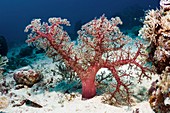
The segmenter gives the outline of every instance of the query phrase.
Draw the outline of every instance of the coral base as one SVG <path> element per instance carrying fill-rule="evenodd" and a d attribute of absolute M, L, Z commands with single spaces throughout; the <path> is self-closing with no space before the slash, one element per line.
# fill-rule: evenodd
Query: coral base
<path fill-rule="evenodd" d="M 93 81 L 91 80 L 87 80 L 89 79 L 82 81 L 82 99 L 88 99 L 93 98 L 96 94 L 96 90 L 95 83 L 94 79 Z"/>

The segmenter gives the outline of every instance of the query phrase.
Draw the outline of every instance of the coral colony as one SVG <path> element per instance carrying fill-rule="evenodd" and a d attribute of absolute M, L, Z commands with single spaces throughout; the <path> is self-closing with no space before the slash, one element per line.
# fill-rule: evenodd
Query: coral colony
<path fill-rule="evenodd" d="M 149 10 L 146 14 L 144 21 L 144 25 L 142 29 L 139 31 L 139 35 L 140 35 L 145 39 L 149 41 L 148 49 L 149 55 L 149 56 L 148 60 L 151 61 L 156 68 L 158 70 L 156 70 L 158 74 L 161 74 L 159 80 L 157 80 L 153 82 L 151 87 L 149 90 L 149 101 L 152 108 L 156 113 L 168 113 L 170 110 L 170 105 L 166 105 L 165 102 L 169 97 L 170 99 L 170 31 L 170 1 L 168 0 L 161 0 L 160 3 L 160 10 Z"/>
<path fill-rule="evenodd" d="M 166 66 L 170 66 L 170 58 L 169 60 L 170 54 L 170 39 L 169 41 L 170 33 L 169 34 L 170 26 L 170 19 L 169 21 L 170 15 L 170 5 L 167 0 L 163 0 L 160 2 L 160 6 L 161 4 L 160 10 L 150 10 L 147 12 L 145 17 L 144 24 L 143 28 L 139 31 L 139 35 L 143 37 L 145 39 L 149 41 L 148 51 L 149 53 L 149 60 L 152 61 L 153 65 L 157 68 L 157 73 L 161 74 L 164 69 L 165 71 Z M 170 1 L 169 2 L 170 4 Z"/>
<path fill-rule="evenodd" d="M 126 36 L 121 32 L 117 26 L 122 23 L 119 17 L 112 18 L 109 20 L 103 15 L 98 19 L 94 19 L 82 26 L 81 30 L 78 31 L 78 36 L 77 45 L 71 41 L 66 31 L 64 31 L 62 25 L 70 26 L 69 20 L 58 18 L 49 18 L 48 23 L 45 22 L 41 23 L 40 19 L 35 19 L 26 27 L 25 32 L 29 32 L 27 43 L 32 44 L 38 48 L 43 48 L 48 56 L 54 59 L 62 58 L 66 65 L 76 72 L 81 81 L 82 85 L 82 98 L 85 99 L 93 98 L 96 94 L 96 75 L 98 71 L 102 68 L 106 68 L 110 70 L 115 81 L 111 85 L 114 89 L 111 93 L 110 99 L 114 98 L 116 103 L 118 103 L 116 94 L 123 99 L 125 99 L 127 103 L 130 103 L 130 96 L 131 92 L 129 88 L 131 84 L 130 80 L 125 80 L 129 77 L 132 77 L 131 73 L 132 73 L 130 69 L 133 68 L 141 71 L 136 74 L 140 83 L 143 77 L 150 78 L 147 72 L 151 72 L 150 67 L 146 65 L 145 59 L 147 58 L 147 53 L 143 51 L 144 45 L 138 41 L 135 43 L 137 50 L 136 52 L 132 52 L 130 47 L 125 48 L 124 46 L 130 41 L 130 38 Z M 122 70 L 118 68 L 124 65 L 128 65 L 130 67 L 126 70 Z"/>

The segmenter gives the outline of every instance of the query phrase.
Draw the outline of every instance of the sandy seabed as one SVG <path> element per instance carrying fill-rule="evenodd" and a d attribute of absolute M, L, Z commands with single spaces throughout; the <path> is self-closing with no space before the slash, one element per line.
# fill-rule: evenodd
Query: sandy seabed
<path fill-rule="evenodd" d="M 80 93 L 66 94 L 61 93 L 63 92 L 57 91 L 46 91 L 42 88 L 39 89 L 39 92 L 44 92 L 42 93 L 36 94 L 32 93 L 32 88 L 25 87 L 17 90 L 16 91 L 15 86 L 11 89 L 10 89 L 7 95 L 2 95 L 5 96 L 8 100 L 9 104 L 7 108 L 1 109 L 0 108 L 0 113 L 154 113 L 150 107 L 149 103 L 147 100 L 137 103 L 130 107 L 126 106 L 121 106 L 117 107 L 102 103 L 102 97 L 104 96 L 95 96 L 94 98 L 87 100 L 83 100 L 81 99 L 81 95 Z M 30 65 L 34 67 L 38 67 L 42 68 L 42 72 L 44 75 L 44 79 L 49 79 L 50 76 L 52 76 L 49 70 L 54 69 L 55 69 L 55 66 L 51 59 L 48 58 L 41 54 L 39 54 L 33 59 L 32 59 L 34 63 Z M 22 105 L 14 107 L 14 105 L 21 103 L 23 99 L 28 99 L 42 106 L 41 108 L 34 107 L 26 104 L 25 103 Z M 156 80 L 156 76 L 152 81 L 144 80 L 142 84 L 141 85 L 136 87 L 135 91 L 137 92 L 140 87 L 141 86 L 146 88 L 147 90 L 150 86 L 150 85 L 155 78 Z M 6 78 L 7 82 L 14 81 L 13 76 L 14 71 L 11 71 Z M 135 112 L 138 108 L 139 112 Z M 54 79 L 57 78 L 55 75 Z M 73 95 L 75 97 L 70 97 Z M 26 67 L 27 68 L 30 66 Z"/>

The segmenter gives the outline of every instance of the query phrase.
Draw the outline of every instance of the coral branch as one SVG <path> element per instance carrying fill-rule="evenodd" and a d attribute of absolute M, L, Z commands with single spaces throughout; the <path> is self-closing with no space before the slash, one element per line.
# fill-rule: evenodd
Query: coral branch
<path fill-rule="evenodd" d="M 77 63 L 78 59 L 76 56 L 72 57 L 72 54 L 74 54 L 73 47 L 74 45 L 71 41 L 70 43 L 70 39 L 68 35 L 63 29 L 60 25 L 61 24 L 63 24 L 69 26 L 69 21 L 68 21 L 65 19 L 62 20 L 61 18 L 50 18 L 49 21 L 50 25 L 47 24 L 49 23 L 45 23 L 41 24 L 40 19 L 36 19 L 31 22 L 31 24 L 26 27 L 25 32 L 29 32 L 27 31 L 31 30 L 31 32 L 29 36 L 28 35 L 29 39 L 25 42 L 30 43 L 32 43 L 38 47 L 38 48 L 42 48 L 46 50 L 48 56 L 54 58 L 57 56 L 52 56 L 58 54 L 61 58 L 67 62 L 67 65 L 71 66 L 73 69 L 74 70 L 84 70 L 80 68 L 82 67 L 81 66 L 77 66 L 76 61 Z"/>

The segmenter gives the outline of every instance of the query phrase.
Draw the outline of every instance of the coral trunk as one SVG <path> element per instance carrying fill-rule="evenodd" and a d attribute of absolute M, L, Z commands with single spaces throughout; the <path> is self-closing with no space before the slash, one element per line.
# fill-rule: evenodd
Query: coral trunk
<path fill-rule="evenodd" d="M 88 99 L 92 98 L 96 95 L 96 91 L 95 78 L 97 73 L 100 68 L 97 66 L 93 66 L 89 67 L 85 73 L 82 73 L 83 75 L 81 79 L 82 83 L 82 99 Z"/>
<path fill-rule="evenodd" d="M 95 80 L 93 79 L 85 79 L 87 80 L 83 80 L 82 83 L 82 99 L 88 99 L 92 98 L 96 95 L 96 91 Z"/>

